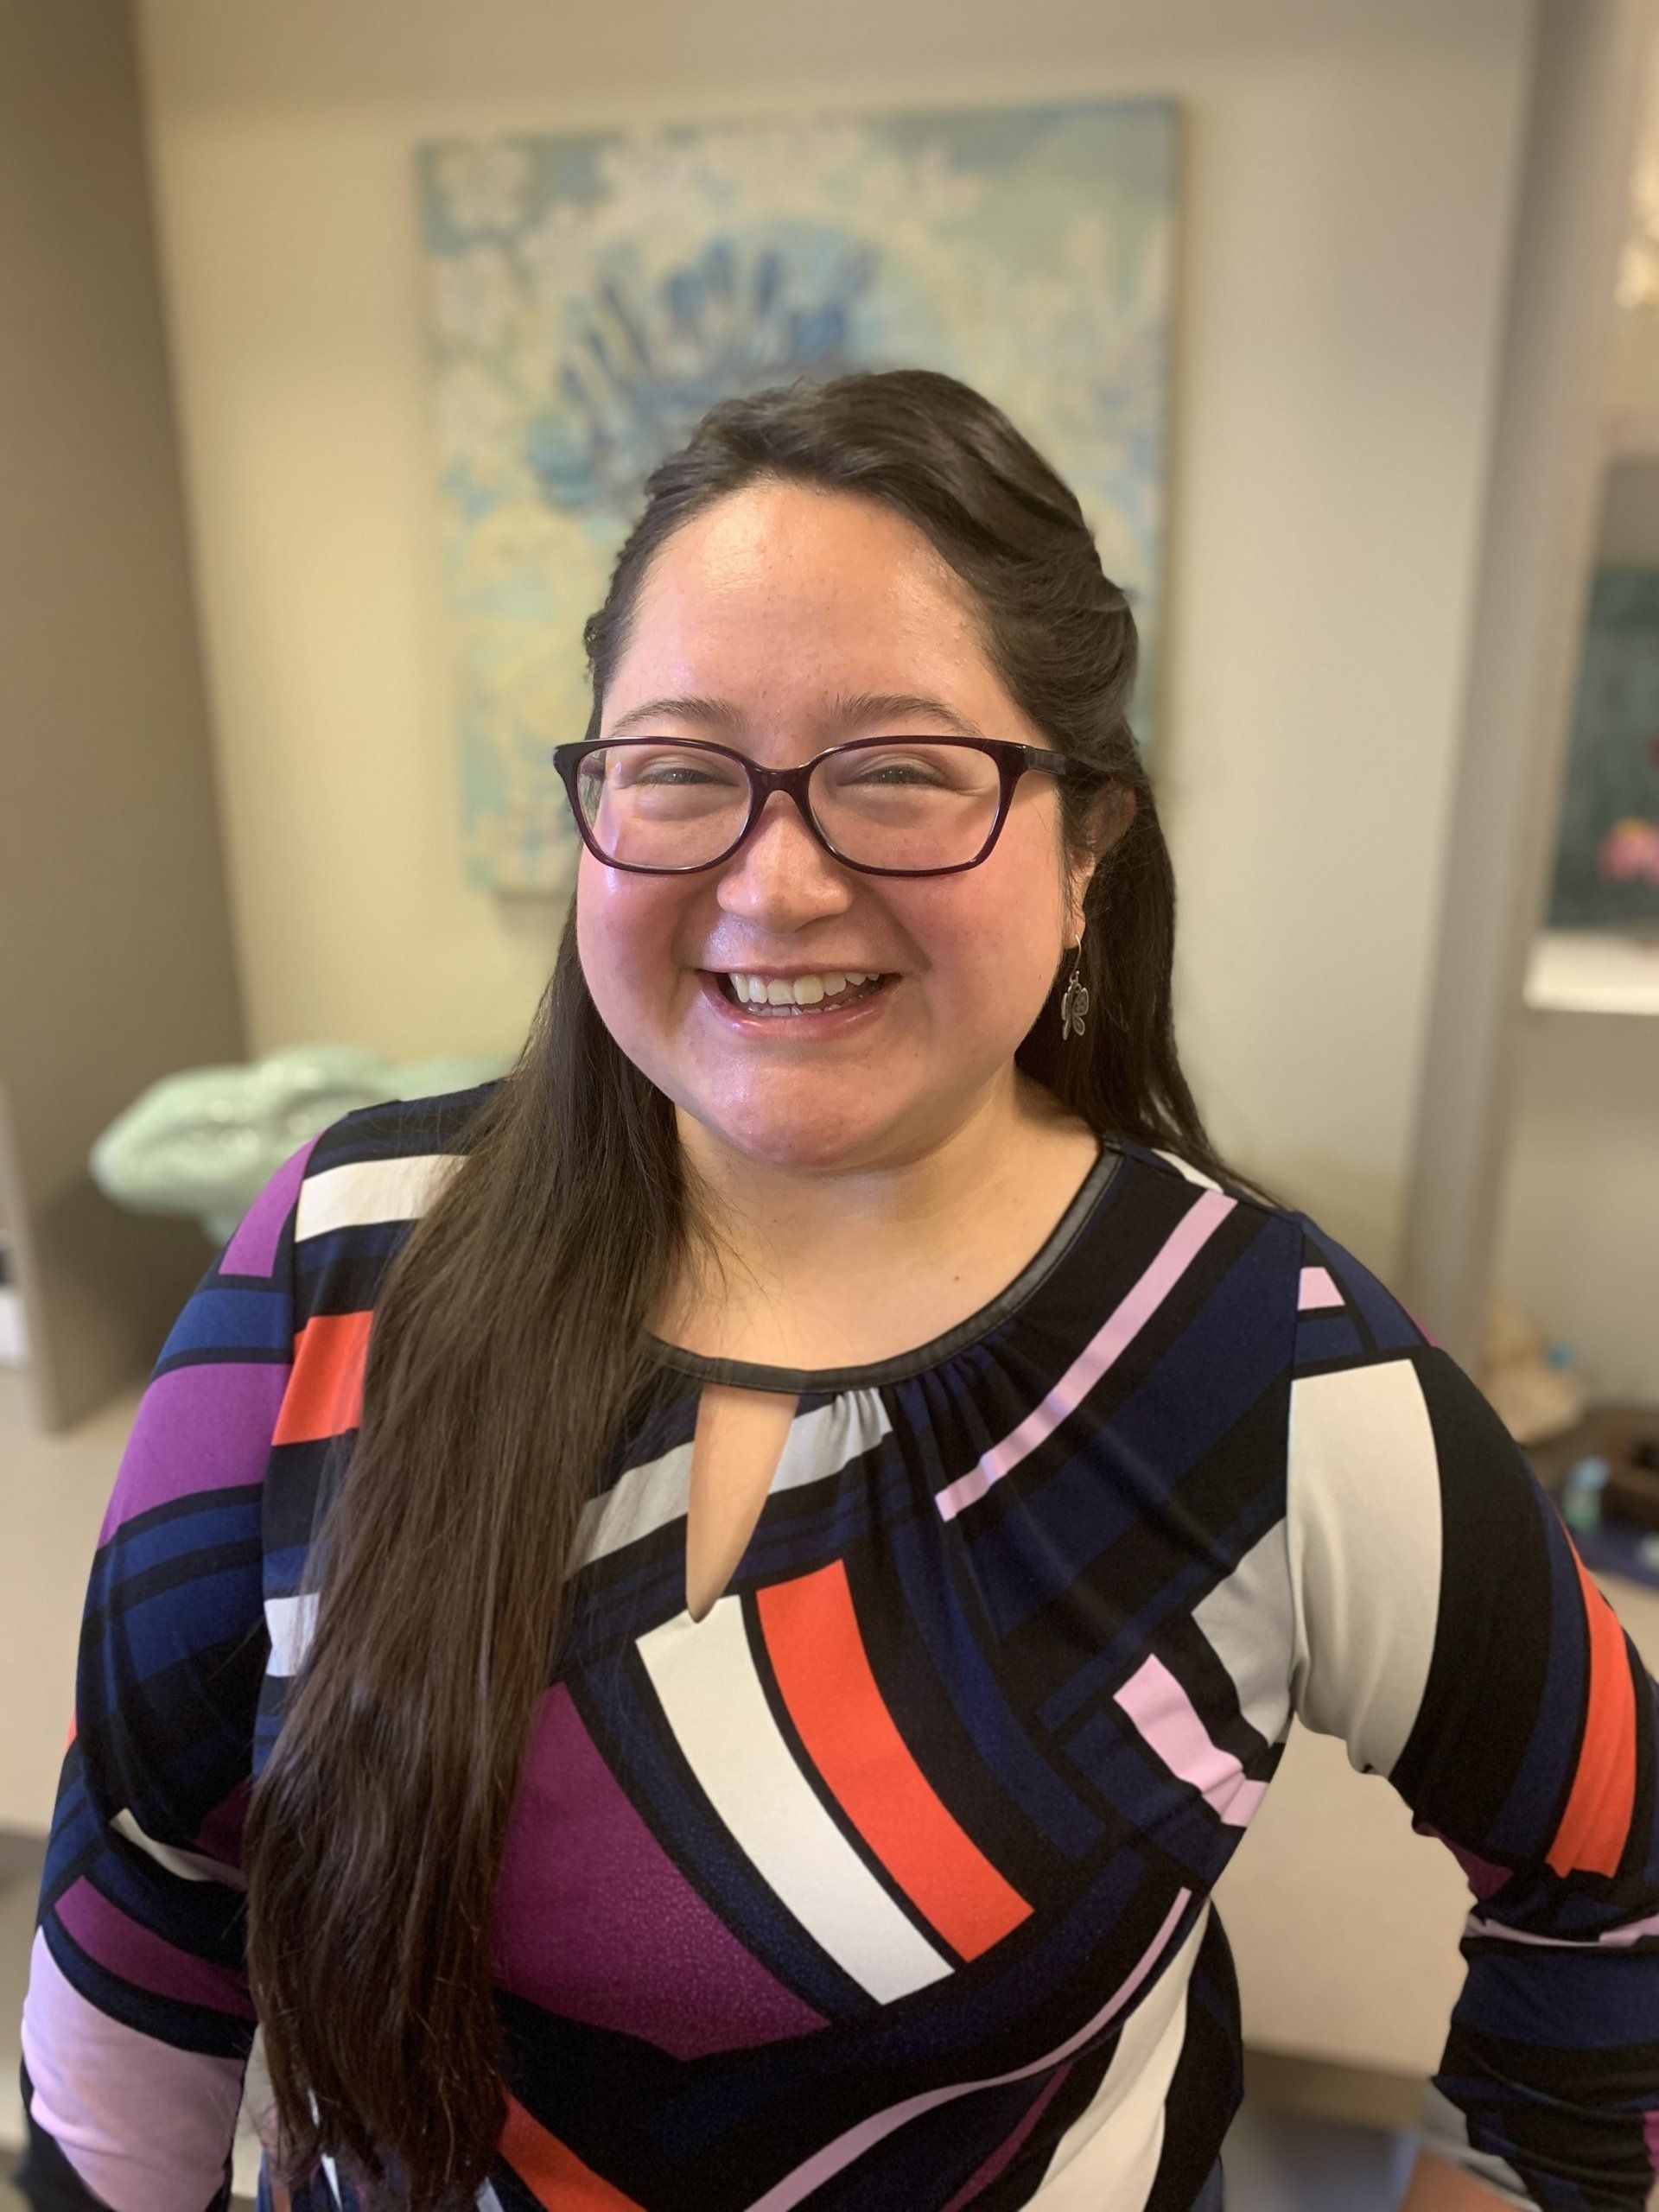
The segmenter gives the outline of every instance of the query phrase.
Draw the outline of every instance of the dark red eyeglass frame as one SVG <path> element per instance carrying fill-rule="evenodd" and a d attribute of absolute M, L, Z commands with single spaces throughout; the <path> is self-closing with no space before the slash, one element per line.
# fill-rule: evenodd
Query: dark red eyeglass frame
<path fill-rule="evenodd" d="M 1061 777 L 1072 765 L 1058 751 L 1014 741 L 954 737 L 887 735 L 844 741 L 789 768 L 768 768 L 734 748 L 714 741 L 658 736 L 576 741 L 554 747 L 551 756 L 563 785 L 575 824 L 587 849 L 605 866 L 631 872 L 658 874 L 699 873 L 724 864 L 745 842 L 772 791 L 783 791 L 792 799 L 814 838 L 841 865 L 870 874 L 915 878 L 962 872 L 982 863 L 993 850 L 1005 823 L 1020 777 L 1029 768 Z M 814 768 L 830 755 L 909 742 L 953 746 L 985 753 L 997 767 L 1001 785 L 996 813 L 982 849 L 970 860 L 926 869 L 892 868 L 855 861 L 840 852 L 811 813 L 807 782 Z M 583 817 L 576 781 L 582 761 L 589 753 L 613 747 L 664 747 L 709 752 L 738 762 L 748 774 L 751 803 L 742 829 L 724 851 L 705 862 L 664 867 L 614 861 L 599 849 Z"/>

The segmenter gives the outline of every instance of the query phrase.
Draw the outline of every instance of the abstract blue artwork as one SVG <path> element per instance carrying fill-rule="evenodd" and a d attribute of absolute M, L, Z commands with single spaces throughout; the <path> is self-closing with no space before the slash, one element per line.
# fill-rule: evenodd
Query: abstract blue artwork
<path fill-rule="evenodd" d="M 416 154 L 439 482 L 443 584 L 452 644 L 466 867 L 472 880 L 505 891 L 559 893 L 569 887 L 577 848 L 547 753 L 585 728 L 589 709 L 581 636 L 652 468 L 717 398 L 806 376 L 819 380 L 855 369 L 925 365 L 962 377 L 999 403 L 1073 486 L 1095 532 L 1106 569 L 1129 594 L 1143 637 L 1135 726 L 1145 749 L 1156 720 L 1177 160 L 1176 111 L 1169 102 L 1138 99 L 1022 109 L 810 118 L 432 143 Z"/>

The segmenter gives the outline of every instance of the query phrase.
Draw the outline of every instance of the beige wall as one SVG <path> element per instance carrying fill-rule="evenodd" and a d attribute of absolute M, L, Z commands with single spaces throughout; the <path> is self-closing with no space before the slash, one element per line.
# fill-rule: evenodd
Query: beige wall
<path fill-rule="evenodd" d="M 132 21 L 124 0 L 83 0 L 71 10 L 0 0 L 0 452 L 5 462 L 0 513 L 0 1172 L 27 1323 L 32 1417 L 52 1430 L 75 1421 L 152 1363 L 205 1262 L 195 1224 L 148 1217 L 112 1203 L 91 1180 L 89 1147 L 144 1089 L 181 1066 L 237 1058 L 245 1043 L 227 934 L 227 899 L 145 160 Z"/>
<path fill-rule="evenodd" d="M 1191 1075 L 1220 1141 L 1386 1268 L 1394 1262 L 1440 873 L 1530 12 L 1524 0 L 849 0 L 834 10 L 728 0 L 632 0 L 581 10 L 513 0 L 141 0 L 158 183 L 244 975 L 256 1049 L 306 1038 L 359 1039 L 399 1055 L 514 1046 L 543 980 L 560 917 L 549 906 L 505 906 L 461 883 L 436 597 L 410 148 L 428 132 L 836 106 L 1167 92 L 1185 103 L 1189 130 L 1171 563 L 1170 726 L 1158 773 L 1181 891 L 1177 1012 Z"/>

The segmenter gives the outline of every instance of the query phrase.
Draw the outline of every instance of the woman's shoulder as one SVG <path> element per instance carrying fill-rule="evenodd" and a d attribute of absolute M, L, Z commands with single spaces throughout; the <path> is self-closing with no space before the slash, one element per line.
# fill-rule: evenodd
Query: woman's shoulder
<path fill-rule="evenodd" d="M 1115 1148 L 1157 1173 L 1202 1191 L 1216 1193 L 1267 1217 L 1286 1223 L 1303 1224 L 1306 1217 L 1289 1205 L 1269 1199 L 1230 1171 L 1202 1165 L 1182 1150 L 1168 1145 L 1154 1145 L 1143 1140 L 1118 1136 L 1109 1140 Z"/>
<path fill-rule="evenodd" d="M 395 1098 L 353 1109 L 325 1126 L 315 1136 L 304 1161 L 295 1231 L 301 1239 L 330 1229 L 417 1217 L 459 1161 L 470 1153 L 488 1108 L 507 1077 L 497 1077 L 462 1090 L 408 1098 Z"/>
<path fill-rule="evenodd" d="M 1376 1252 L 1376 1236 L 1354 1236 L 1351 1243 L 1334 1232 L 1321 1212 L 1266 1196 L 1222 1169 L 1198 1163 L 1175 1147 L 1118 1139 L 1119 1149 L 1165 1191 L 1149 1208 L 1160 1264 L 1195 1282 L 1208 1278 L 1219 1284 L 1242 1265 L 1256 1291 L 1276 1308 L 1286 1306 L 1296 1372 L 1362 1363 L 1406 1355 L 1440 1360 L 1436 1338 L 1401 1296 L 1386 1257 L 1362 1257 L 1362 1251 Z"/>

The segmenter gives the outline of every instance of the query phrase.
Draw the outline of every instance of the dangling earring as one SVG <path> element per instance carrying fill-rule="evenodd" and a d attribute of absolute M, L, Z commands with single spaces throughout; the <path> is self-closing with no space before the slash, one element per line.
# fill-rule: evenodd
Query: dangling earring
<path fill-rule="evenodd" d="M 1077 960 L 1062 1001 L 1061 1006 L 1063 1039 L 1069 1039 L 1074 1033 L 1079 1037 L 1084 1034 L 1090 996 L 1088 989 L 1080 981 L 1081 937 L 1076 948 Z"/>

